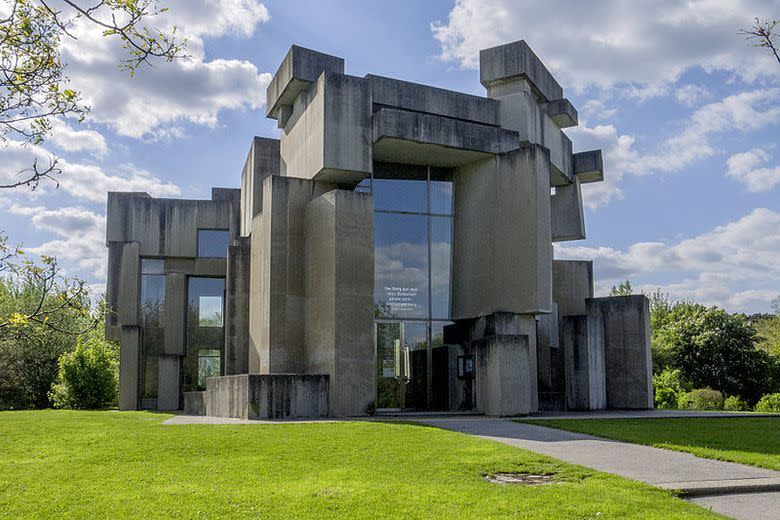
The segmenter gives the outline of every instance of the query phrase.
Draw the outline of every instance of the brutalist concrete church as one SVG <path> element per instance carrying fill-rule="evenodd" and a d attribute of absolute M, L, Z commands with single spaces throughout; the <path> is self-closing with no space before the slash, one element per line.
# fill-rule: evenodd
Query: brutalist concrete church
<path fill-rule="evenodd" d="M 577 125 L 578 114 L 553 76 L 523 40 L 480 52 L 480 78 L 486 98 L 374 75 L 359 77 L 346 74 L 344 59 L 293 45 L 267 88 L 267 117 L 277 120 L 281 138 L 253 138 L 238 188 L 213 188 L 210 200 L 162 199 L 143 193 L 111 192 L 108 196 L 108 337 L 121 342 L 119 408 L 124 409 L 184 410 L 194 414 L 247 418 L 351 416 L 404 411 L 450 411 L 512 416 L 553 409 L 651 408 L 653 401 L 648 300 L 643 296 L 594 298 L 593 262 L 554 260 L 552 243 L 586 238 L 580 185 L 604 180 L 600 150 L 572 153 L 572 142 L 561 129 Z"/>

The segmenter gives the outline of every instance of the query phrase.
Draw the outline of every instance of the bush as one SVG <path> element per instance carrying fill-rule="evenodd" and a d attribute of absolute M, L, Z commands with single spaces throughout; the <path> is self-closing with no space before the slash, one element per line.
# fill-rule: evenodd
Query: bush
<path fill-rule="evenodd" d="M 52 387 L 50 396 L 55 408 L 95 409 L 108 407 L 116 402 L 118 389 L 118 353 L 116 348 L 102 338 L 97 330 L 84 339 L 80 338 L 74 351 L 64 354 L 60 357 L 58 379 Z"/>
<path fill-rule="evenodd" d="M 673 370 L 667 369 L 658 374 L 653 377 L 653 382 L 655 397 L 654 396 L 655 407 L 661 409 L 673 409 L 678 408 L 678 401 L 681 394 L 685 393 L 685 384 L 682 378 L 681 371 L 677 369 Z"/>
<path fill-rule="evenodd" d="M 682 409 L 701 410 L 722 410 L 724 406 L 724 400 L 721 392 L 708 388 L 702 388 L 693 390 L 681 396 L 678 407 Z"/>
<path fill-rule="evenodd" d="M 724 410 L 729 411 L 749 411 L 750 407 L 748 403 L 740 398 L 736 396 L 730 396 L 725 399 L 724 406 Z"/>
<path fill-rule="evenodd" d="M 769 413 L 780 413 L 780 393 L 774 393 L 770 394 L 767 394 L 762 397 L 761 398 L 756 405 L 755 410 L 756 412 Z"/>

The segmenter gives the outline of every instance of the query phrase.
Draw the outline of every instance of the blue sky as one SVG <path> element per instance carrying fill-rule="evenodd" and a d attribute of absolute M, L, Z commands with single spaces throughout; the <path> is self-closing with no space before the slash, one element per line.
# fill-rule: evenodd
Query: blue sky
<path fill-rule="evenodd" d="M 161 26 L 173 24 L 190 37 L 191 61 L 142 70 L 133 80 L 115 67 L 122 50 L 87 27 L 76 27 L 77 40 L 65 41 L 63 52 L 73 84 L 93 108 L 85 125 L 59 121 L 49 139 L 39 147 L 22 147 L 12 139 L 0 150 L 1 177 L 26 167 L 34 155 L 56 154 L 64 164 L 60 189 L 48 184 L 34 193 L 19 191 L 0 193 L 0 228 L 33 253 L 56 254 L 69 273 L 85 278 L 99 289 L 105 278 L 105 195 L 108 190 L 141 190 L 159 196 L 208 198 L 211 186 L 237 186 L 252 135 L 277 136 L 275 122 L 264 117 L 265 86 L 292 43 L 346 58 L 346 73 L 360 76 L 372 73 L 483 95 L 476 66 L 479 49 L 524 38 L 554 73 L 580 113 L 580 127 L 566 130 L 577 149 L 603 148 L 606 183 L 584 186 L 588 239 L 556 246 L 557 257 L 595 260 L 598 293 L 626 278 L 645 292 L 660 288 L 675 298 L 693 299 L 733 311 L 765 312 L 780 289 L 780 67 L 764 50 L 749 46 L 736 32 L 757 17 L 780 17 L 780 0 L 635 1 L 586 2 L 493 0 L 361 2 L 222 0 L 169 0 L 170 12 L 156 22 Z"/>

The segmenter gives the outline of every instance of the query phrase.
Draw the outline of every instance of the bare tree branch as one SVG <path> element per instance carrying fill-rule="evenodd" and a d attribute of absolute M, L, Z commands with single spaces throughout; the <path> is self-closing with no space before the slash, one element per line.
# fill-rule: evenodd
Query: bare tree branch
<path fill-rule="evenodd" d="M 766 20 L 762 21 L 756 17 L 754 25 L 747 29 L 741 29 L 738 34 L 745 36 L 745 39 L 751 41 L 757 41 L 751 45 L 758 47 L 762 47 L 768 49 L 774 56 L 780 65 L 780 54 L 778 51 L 778 45 L 775 40 L 780 35 L 774 31 L 780 20 Z"/>

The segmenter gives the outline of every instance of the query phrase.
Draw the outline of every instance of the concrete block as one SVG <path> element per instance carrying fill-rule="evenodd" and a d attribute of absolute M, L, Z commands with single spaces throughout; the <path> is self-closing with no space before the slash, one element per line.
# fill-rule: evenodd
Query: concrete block
<path fill-rule="evenodd" d="M 649 300 L 643 295 L 626 296 L 587 299 L 587 310 L 589 318 L 599 320 L 603 323 L 606 378 L 606 393 L 607 403 L 610 408 L 623 409 L 653 409 L 652 362 L 650 340 Z"/>
<path fill-rule="evenodd" d="M 165 280 L 165 290 L 164 313 L 161 317 L 164 323 L 164 353 L 171 355 L 186 355 L 186 337 L 185 324 L 187 308 L 187 278 L 185 273 L 167 273 Z"/>
<path fill-rule="evenodd" d="M 158 388 L 157 409 L 163 411 L 180 410 L 180 358 L 176 356 L 160 356 L 158 359 Z"/>
<path fill-rule="evenodd" d="M 563 99 L 563 90 L 559 84 L 537 56 L 530 48 L 524 40 L 516 42 L 486 49 L 480 51 L 480 81 L 486 87 L 499 83 L 511 81 L 520 78 L 527 78 L 539 94 L 544 97 L 545 101 Z"/>
<path fill-rule="evenodd" d="M 125 326 L 121 328 L 120 357 L 119 384 L 118 406 L 120 410 L 134 410 L 138 409 L 138 396 L 140 367 L 140 332 L 138 326 Z"/>
<path fill-rule="evenodd" d="M 531 394 L 536 392 L 527 376 L 530 372 L 530 366 L 528 337 L 521 335 L 498 335 L 484 338 L 474 343 L 476 372 L 476 409 L 491 416 L 505 416 L 526 415 L 531 412 Z"/>
<path fill-rule="evenodd" d="M 562 318 L 562 332 L 561 337 L 564 353 L 567 408 L 571 410 L 597 410 L 606 408 L 607 404 L 605 374 L 604 341 L 602 324 L 601 320 L 583 316 L 567 316 Z"/>
<path fill-rule="evenodd" d="M 140 277 L 139 273 L 140 267 L 139 245 L 136 241 L 122 244 L 121 262 L 117 270 L 108 273 L 108 280 L 119 279 L 118 296 L 117 300 L 118 326 L 135 326 L 139 324 Z M 109 280 L 110 285 L 114 283 Z"/>
<path fill-rule="evenodd" d="M 280 174 L 280 140 L 272 139 L 254 136 L 241 176 L 241 202 L 240 206 L 241 220 L 240 236 L 248 236 L 251 230 L 252 219 L 262 210 L 263 184 L 266 177 Z"/>
<path fill-rule="evenodd" d="M 228 375 L 248 373 L 249 345 L 249 338 L 248 334 L 249 322 L 250 266 L 250 242 L 248 236 L 237 239 L 235 244 L 228 247 L 226 282 L 225 317 L 225 366 L 224 373 Z"/>
<path fill-rule="evenodd" d="M 576 126 L 578 125 L 578 114 L 576 109 L 568 99 L 565 98 L 549 101 L 547 105 L 547 113 L 559 128 L 566 128 Z"/>
<path fill-rule="evenodd" d="M 511 312 L 523 314 L 549 313 L 551 308 L 552 259 L 549 174 L 549 159 L 545 149 L 535 145 L 458 168 L 454 176 L 453 258 L 452 273 L 452 318 L 457 319 L 471 318 L 499 312 Z"/>
<path fill-rule="evenodd" d="M 593 297 L 594 293 L 593 261 L 554 260 L 552 264 L 553 282 L 553 300 L 557 303 L 559 316 L 565 316 L 586 315 L 587 311 L 585 300 Z"/>
<path fill-rule="evenodd" d="M 373 202 L 371 195 L 345 190 L 333 190 L 317 197 L 305 206 L 305 372 L 327 374 L 330 378 L 330 414 L 336 416 L 364 415 L 373 406 L 376 382 L 373 310 L 374 257 Z"/>
<path fill-rule="evenodd" d="M 568 241 L 585 239 L 586 235 L 580 182 L 577 177 L 572 184 L 555 187 L 555 193 L 551 197 L 552 238 L 552 242 Z"/>
<path fill-rule="evenodd" d="M 204 392 L 202 391 L 193 391 L 191 392 L 183 392 L 183 413 L 186 415 L 190 415 L 201 416 L 205 415 Z"/>
<path fill-rule="evenodd" d="M 599 182 L 604 181 L 603 168 L 603 160 L 601 150 L 590 150 L 573 154 L 573 169 L 574 173 L 582 183 Z"/>
<path fill-rule="evenodd" d="M 267 88 L 266 99 L 266 105 L 267 117 L 274 119 L 278 118 L 281 107 L 291 105 L 302 91 L 308 88 L 324 72 L 344 74 L 344 59 L 293 45 L 289 50 Z"/>
<path fill-rule="evenodd" d="M 493 126 L 500 126 L 499 103 L 495 100 L 410 82 L 369 74 L 365 78 L 370 82 L 373 102 L 376 108 L 389 107 L 436 115 Z"/>
<path fill-rule="evenodd" d="M 548 148 L 555 149 L 555 161 L 552 160 L 552 150 L 551 153 L 551 186 L 565 186 L 573 183 L 576 178 L 573 173 L 572 154 L 572 142 L 564 133 L 558 130 L 556 134 L 556 139 L 546 139 L 545 144 Z M 548 121 L 545 127 L 548 130 L 554 124 Z"/>

